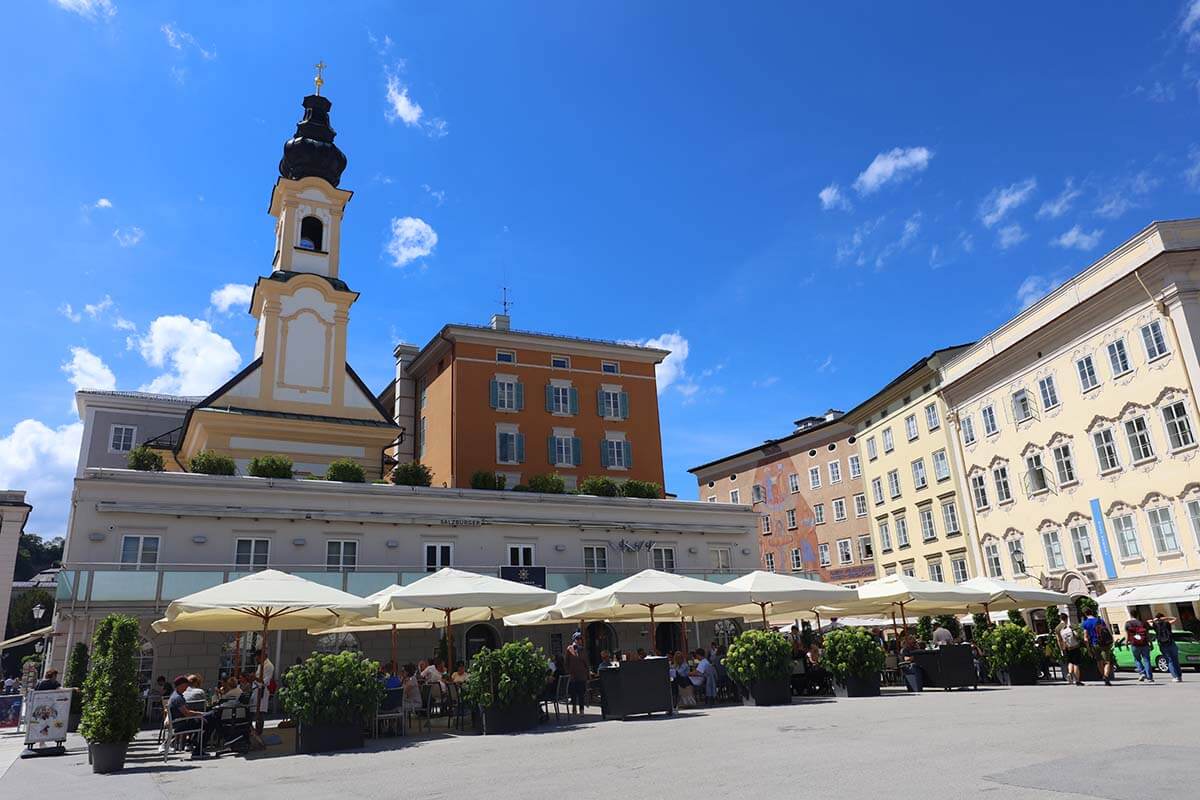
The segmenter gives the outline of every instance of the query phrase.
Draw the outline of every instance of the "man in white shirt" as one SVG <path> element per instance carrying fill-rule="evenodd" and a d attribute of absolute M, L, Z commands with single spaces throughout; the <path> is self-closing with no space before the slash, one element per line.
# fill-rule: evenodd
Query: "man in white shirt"
<path fill-rule="evenodd" d="M 937 647 L 942 647 L 954 644 L 954 636 L 948 629 L 939 624 L 935 624 L 932 636 L 933 644 Z"/>
<path fill-rule="evenodd" d="M 187 702 L 203 701 L 207 699 L 207 695 L 203 688 L 203 678 L 198 674 L 191 674 L 187 676 L 189 686 L 183 693 L 183 698 Z"/>
<path fill-rule="evenodd" d="M 695 688 L 704 688 L 706 698 L 710 700 L 715 696 L 716 680 L 716 671 L 704 650 L 700 649 L 695 652 L 699 660 L 695 669 L 690 673 L 689 677 Z"/>
<path fill-rule="evenodd" d="M 264 728 L 265 716 L 267 712 L 271 695 L 270 687 L 275 678 L 275 667 L 269 658 L 265 648 L 258 652 L 256 660 L 260 666 L 260 671 L 258 678 L 261 684 L 259 688 L 256 721 L 256 733 L 261 737 Z"/>

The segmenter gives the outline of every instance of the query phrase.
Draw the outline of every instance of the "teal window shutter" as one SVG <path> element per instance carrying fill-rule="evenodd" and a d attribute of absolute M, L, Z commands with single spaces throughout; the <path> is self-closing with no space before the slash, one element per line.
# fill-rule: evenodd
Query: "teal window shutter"
<path fill-rule="evenodd" d="M 515 384 L 515 397 L 517 410 L 524 410 L 524 384 L 519 382 Z"/>
<path fill-rule="evenodd" d="M 597 391 L 597 414 L 602 417 L 604 416 L 604 392 L 602 389 Z"/>
<path fill-rule="evenodd" d="M 631 443 L 628 441 L 623 442 L 624 458 L 624 465 L 627 469 L 632 467 L 631 452 Z"/>
<path fill-rule="evenodd" d="M 553 397 L 553 387 L 551 384 L 547 384 L 545 388 L 545 392 L 546 412 L 554 412 Z"/>
<path fill-rule="evenodd" d="M 621 419 L 628 419 L 629 415 L 629 407 L 628 394 L 622 391 L 619 395 L 619 415 Z"/>
<path fill-rule="evenodd" d="M 525 447 L 524 434 L 515 434 L 516 446 L 516 461 L 519 463 L 525 463 Z"/>
<path fill-rule="evenodd" d="M 495 410 L 498 406 L 498 383 L 494 378 L 490 382 L 490 407 Z"/>
<path fill-rule="evenodd" d="M 581 466 L 581 439 L 578 437 L 572 437 L 572 463 L 576 466 Z"/>
<path fill-rule="evenodd" d="M 569 413 L 576 416 L 579 412 L 579 400 L 578 389 L 572 386 L 569 390 Z"/>
<path fill-rule="evenodd" d="M 510 450 L 510 434 L 502 433 L 498 437 L 498 461 L 503 463 L 511 461 Z"/>
<path fill-rule="evenodd" d="M 600 448 L 601 462 L 602 466 L 606 468 L 609 467 L 609 457 L 606 439 L 601 439 L 600 444 Z"/>
<path fill-rule="evenodd" d="M 552 435 L 553 436 L 548 437 L 548 463 L 552 466 L 556 464 L 556 437 Z"/>

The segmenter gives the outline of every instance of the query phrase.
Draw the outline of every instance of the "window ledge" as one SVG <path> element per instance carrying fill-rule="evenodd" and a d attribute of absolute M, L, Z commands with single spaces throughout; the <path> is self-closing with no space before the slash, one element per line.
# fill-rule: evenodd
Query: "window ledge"
<path fill-rule="evenodd" d="M 1126 565 L 1140 563 L 1144 562 L 1144 557 L 1139 555 L 1135 556 L 1120 558 L 1119 560 L 1121 564 Z"/>
<path fill-rule="evenodd" d="M 947 532 L 946 537 L 949 538 L 957 537 L 962 535 L 962 531 L 954 531 L 952 532 Z"/>
<path fill-rule="evenodd" d="M 1159 561 L 1166 560 L 1171 560 L 1183 557 L 1183 551 L 1179 549 L 1155 554 Z"/>
<path fill-rule="evenodd" d="M 785 529 L 790 531 L 799 529 L 798 528 L 798 526 L 789 526 Z"/>
<path fill-rule="evenodd" d="M 990 511 L 991 509 L 990 505 L 988 506 L 976 506 L 974 511 L 981 513 Z"/>
<path fill-rule="evenodd" d="M 1168 451 L 1172 456 L 1195 450 L 1199 446 L 1195 441 L 1191 444 Z"/>
<path fill-rule="evenodd" d="M 1049 487 L 1032 492 L 1028 495 L 1030 499 L 1049 493 Z"/>
<path fill-rule="evenodd" d="M 1061 406 L 1061 402 L 1048 407 L 1043 408 L 1043 412 L 1048 412 L 1058 410 Z"/>
<path fill-rule="evenodd" d="M 1076 479 L 1060 484 L 1059 487 L 1061 489 L 1071 488 L 1079 485 L 1080 481 L 1077 477 Z"/>
<path fill-rule="evenodd" d="M 1015 501 L 1015 499 L 1010 497 L 1009 499 L 999 502 L 997 506 L 1002 507 L 1013 504 Z"/>
<path fill-rule="evenodd" d="M 1081 394 L 1085 395 L 1099 388 L 1102 384 L 1099 382 L 1087 388 L 1081 390 Z"/>
<path fill-rule="evenodd" d="M 618 471 L 624 472 L 628 470 L 628 468 L 624 466 L 611 465 L 606 467 L 607 470 Z"/>
<path fill-rule="evenodd" d="M 902 550 L 909 549 L 911 545 L 909 544 L 902 544 L 901 546 L 900 544 L 898 549 Z"/>
<path fill-rule="evenodd" d="M 1112 375 L 1114 379 L 1123 378 L 1130 375 L 1135 371 L 1131 368 L 1120 373 Z"/>
<path fill-rule="evenodd" d="M 936 536 L 933 537 L 922 539 L 922 544 L 926 544 L 938 541 Z"/>
<path fill-rule="evenodd" d="M 1122 471 L 1122 467 L 1119 465 L 1110 469 L 1100 471 L 1099 474 L 1101 477 L 1105 477 L 1116 474 Z"/>
<path fill-rule="evenodd" d="M 1131 466 L 1138 467 L 1153 463 L 1157 460 L 1157 456 L 1151 456 L 1147 457 L 1132 462 Z"/>
<path fill-rule="evenodd" d="M 1168 357 L 1172 354 L 1172 351 L 1167 351 L 1154 357 L 1155 358 L 1148 359 L 1147 363 L 1152 364 L 1164 359 Z"/>

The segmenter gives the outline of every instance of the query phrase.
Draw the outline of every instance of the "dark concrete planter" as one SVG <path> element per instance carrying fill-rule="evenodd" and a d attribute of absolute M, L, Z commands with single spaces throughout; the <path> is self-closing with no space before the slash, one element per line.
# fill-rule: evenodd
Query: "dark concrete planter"
<path fill-rule="evenodd" d="M 358 720 L 347 723 L 310 725 L 301 722 L 297 727 L 295 752 L 306 754 L 320 753 L 362 748 L 363 744 L 363 726 Z"/>
<path fill-rule="evenodd" d="M 751 682 L 750 691 L 755 706 L 791 705 L 792 700 L 790 678 L 785 677 L 771 680 L 758 680 Z"/>
<path fill-rule="evenodd" d="M 844 685 L 835 681 L 835 694 L 840 697 L 875 697 L 881 695 L 880 680 L 878 674 L 865 677 L 857 676 L 847 677 Z"/>
<path fill-rule="evenodd" d="M 482 707 L 481 712 L 483 734 L 488 735 L 517 733 L 536 727 L 540 719 L 540 708 L 536 702 L 532 701 L 524 704 L 518 704 L 506 707 Z"/>
<path fill-rule="evenodd" d="M 998 670 L 997 676 L 1001 684 L 1005 685 L 1018 686 L 1037 685 L 1038 669 L 1036 665 L 1015 664 L 1004 670 Z"/>
<path fill-rule="evenodd" d="M 128 747 L 128 743 L 89 743 L 89 754 L 93 773 L 104 774 L 117 772 L 123 769 Z"/>

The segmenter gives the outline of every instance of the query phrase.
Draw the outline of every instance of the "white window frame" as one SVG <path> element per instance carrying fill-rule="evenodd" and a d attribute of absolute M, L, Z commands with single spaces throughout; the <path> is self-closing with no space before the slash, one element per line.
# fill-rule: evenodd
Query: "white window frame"
<path fill-rule="evenodd" d="M 1026 575 L 1027 567 L 1023 547 L 1023 536 L 1018 535 L 1008 539 L 1006 543 L 1014 576 Z"/>
<path fill-rule="evenodd" d="M 600 574 L 607 573 L 607 546 L 602 544 L 583 544 L 583 560 L 585 573 L 592 574 Z"/>
<path fill-rule="evenodd" d="M 137 426 L 118 423 L 110 426 L 108 446 L 108 452 L 112 454 L 127 454 L 136 448 L 136 442 Z M 121 440 L 118 444 L 116 440 L 118 431 L 121 431 Z M 126 446 L 126 433 L 128 438 L 128 445 Z"/>
<path fill-rule="evenodd" d="M 554 466 L 559 467 L 574 467 L 574 443 L 575 437 L 571 434 L 561 434 L 555 433 L 553 436 L 554 442 L 555 462 Z"/>
<path fill-rule="evenodd" d="M 997 496 L 997 505 L 1003 505 L 1012 501 L 1013 497 L 1006 464 L 999 464 L 992 469 L 992 474 Z"/>
<path fill-rule="evenodd" d="M 842 480 L 840 460 L 829 461 L 827 467 L 830 485 L 838 484 Z"/>
<path fill-rule="evenodd" d="M 874 436 L 870 436 L 865 440 L 866 444 L 865 444 L 867 456 L 869 461 L 875 461 L 878 457 L 878 450 L 876 441 Z"/>
<path fill-rule="evenodd" d="M 740 489 L 735 488 L 730 490 L 729 494 L 730 500 L 728 501 L 732 504 L 740 504 Z"/>
<path fill-rule="evenodd" d="M 431 573 L 454 565 L 454 542 L 431 540 L 422 542 L 422 550 L 424 559 L 425 571 Z M 430 558 L 431 550 L 433 555 L 432 564 Z"/>
<path fill-rule="evenodd" d="M 973 418 L 970 414 L 966 414 L 961 417 L 962 440 L 965 446 L 969 446 L 975 444 L 976 438 L 974 427 Z"/>
<path fill-rule="evenodd" d="M 1072 549 L 1077 566 L 1083 567 L 1094 566 L 1096 562 L 1091 545 L 1090 535 L 1087 524 L 1080 523 L 1070 527 L 1068 532 L 1071 539 Z"/>
<path fill-rule="evenodd" d="M 929 403 L 924 408 L 927 430 L 931 432 L 938 430 L 941 426 L 940 415 L 936 403 Z"/>
<path fill-rule="evenodd" d="M 928 482 L 924 459 L 919 458 L 911 462 L 911 468 L 914 486 L 916 490 L 922 489 L 928 487 Z"/>
<path fill-rule="evenodd" d="M 760 503 L 764 501 L 765 497 L 765 491 L 763 486 L 759 484 L 752 484 L 752 503 Z"/>
<path fill-rule="evenodd" d="M 852 540 L 847 538 L 837 540 L 837 545 L 839 560 L 839 565 L 847 565 L 853 563 L 853 549 Z"/>
<path fill-rule="evenodd" d="M 907 441 L 911 442 L 919 439 L 919 431 L 916 414 L 910 414 L 904 418 L 904 424 Z"/>
<path fill-rule="evenodd" d="M 852 454 L 848 456 L 848 468 L 851 479 L 857 479 L 861 477 L 862 473 L 860 456 L 856 454 Z"/>
<path fill-rule="evenodd" d="M 768 552 L 763 555 L 765 570 L 771 573 L 775 573 L 774 553 Z"/>
<path fill-rule="evenodd" d="M 824 524 L 825 522 L 824 503 L 818 503 L 813 505 L 814 519 L 814 525 Z"/>
<path fill-rule="evenodd" d="M 1103 427 L 1092 432 L 1091 437 L 1100 475 L 1112 473 L 1121 470 L 1120 453 L 1111 427 Z"/>
<path fill-rule="evenodd" d="M 772 533 L 771 524 L 771 518 L 769 514 L 761 515 L 761 521 L 760 528 L 762 535 L 769 535 Z"/>
<path fill-rule="evenodd" d="M 882 479 L 877 477 L 871 479 L 871 486 L 874 505 L 881 505 L 885 502 Z"/>
<path fill-rule="evenodd" d="M 625 439 L 606 436 L 604 443 L 606 449 L 607 459 L 607 469 L 614 470 L 624 470 L 629 469 L 629 464 L 625 463 Z"/>
<path fill-rule="evenodd" d="M 789 473 L 788 479 L 789 493 L 796 494 L 801 491 L 800 486 L 799 477 L 797 473 Z"/>
<path fill-rule="evenodd" d="M 653 545 L 651 552 L 651 561 L 653 568 L 661 571 L 674 573 L 676 570 L 676 566 L 675 547 L 670 545 Z"/>
<path fill-rule="evenodd" d="M 1150 426 L 1144 414 L 1127 419 L 1122 422 L 1122 429 L 1125 434 L 1126 440 L 1130 450 L 1131 462 L 1135 466 L 1155 459 L 1156 454 L 1150 431 Z"/>
<path fill-rule="evenodd" d="M 832 508 L 835 522 L 845 521 L 847 517 L 846 512 L 846 506 L 845 497 L 832 500 Z"/>
<path fill-rule="evenodd" d="M 795 509 L 786 509 L 785 514 L 786 528 L 789 530 L 793 530 L 797 529 L 796 513 Z"/>
<path fill-rule="evenodd" d="M 569 356 L 557 355 L 552 354 L 550 360 L 552 369 L 571 369 L 571 360 Z"/>
<path fill-rule="evenodd" d="M 269 565 L 271 540 L 267 538 L 244 536 L 237 536 L 234 542 L 234 564 L 240 572 L 244 568 L 252 570 L 266 569 Z M 249 547 L 248 558 L 243 563 L 239 550 L 242 543 L 247 543 Z M 260 544 L 263 550 L 261 561 L 257 558 Z"/>
<path fill-rule="evenodd" d="M 1040 379 L 1038 383 L 1041 402 L 1044 411 L 1052 410 L 1060 405 L 1060 400 L 1054 376 L 1052 375 L 1046 375 Z"/>
<path fill-rule="evenodd" d="M 984 547 L 985 564 L 989 577 L 995 578 L 999 578 L 1003 577 L 1002 568 L 1002 563 L 1000 558 L 998 545 L 994 542 L 989 542 Z"/>
<path fill-rule="evenodd" d="M 517 363 L 515 351 L 497 349 L 495 359 L 496 363 L 508 363 L 513 364 Z"/>
<path fill-rule="evenodd" d="M 620 366 L 619 362 L 613 361 L 601 361 L 601 372 L 605 374 L 621 374 Z"/>
<path fill-rule="evenodd" d="M 961 533 L 960 523 L 956 503 L 953 499 L 942 501 L 941 505 L 943 517 L 943 522 L 947 536 L 953 536 Z"/>
<path fill-rule="evenodd" d="M 858 542 L 859 558 L 861 562 L 873 561 L 874 555 L 872 537 L 868 534 L 863 534 L 858 536 Z"/>
<path fill-rule="evenodd" d="M 551 403 L 551 414 L 571 416 L 571 398 L 572 386 L 568 383 L 552 383 L 550 387 Z"/>
<path fill-rule="evenodd" d="M 507 559 L 507 565 L 514 567 L 531 567 L 536 565 L 536 549 L 534 544 L 528 543 L 517 542 L 515 543 L 508 543 L 506 547 Z M 514 553 L 516 557 L 516 563 L 514 563 Z"/>
<path fill-rule="evenodd" d="M 1023 388 L 1012 393 L 1011 398 L 1011 405 L 1015 422 L 1020 423 L 1032 419 L 1034 415 L 1032 401 L 1027 390 Z"/>
<path fill-rule="evenodd" d="M 962 583 L 969 579 L 969 571 L 968 573 L 966 558 L 962 556 L 958 556 L 950 559 L 952 571 L 952 576 L 954 583 Z"/>
<path fill-rule="evenodd" d="M 950 466 L 948 456 L 944 448 L 934 451 L 931 457 L 935 479 L 939 483 L 950 478 Z"/>
<path fill-rule="evenodd" d="M 602 388 L 600 391 L 601 415 L 604 419 L 611 420 L 621 420 L 621 415 L 620 402 L 622 391 L 619 389 Z"/>
<path fill-rule="evenodd" d="M 1097 387 L 1099 384 L 1098 374 L 1095 368 L 1094 359 L 1091 354 L 1086 354 L 1075 361 L 1077 375 L 1079 380 L 1081 393 L 1086 393 Z"/>
<path fill-rule="evenodd" d="M 993 405 L 989 404 L 981 409 L 981 416 L 983 423 L 985 435 L 990 436 L 997 434 L 999 430 L 998 422 Z"/>
<path fill-rule="evenodd" d="M 902 494 L 902 488 L 899 476 L 898 469 L 892 469 L 887 474 L 889 495 L 893 499 L 899 498 Z"/>
<path fill-rule="evenodd" d="M 1108 355 L 1111 374 L 1114 379 L 1125 375 L 1132 371 L 1132 368 L 1124 338 L 1123 337 L 1115 340 L 1107 345 L 1106 350 Z"/>
<path fill-rule="evenodd" d="M 1118 546 L 1118 552 L 1122 561 L 1128 561 L 1141 559 L 1142 555 L 1135 516 L 1131 511 L 1110 517 L 1110 521 Z"/>
<path fill-rule="evenodd" d="M 802 553 L 800 548 L 792 548 L 790 552 L 791 566 L 791 572 L 798 572 L 803 571 L 803 566 Z"/>
<path fill-rule="evenodd" d="M 137 570 L 155 567 L 159 562 L 159 557 L 161 553 L 162 537 L 155 534 L 123 534 L 121 540 L 120 561 L 122 570 Z M 127 542 L 137 539 L 136 560 L 126 560 Z M 151 541 L 154 543 L 152 548 L 146 547 Z M 152 550 L 153 558 L 150 556 Z"/>
<path fill-rule="evenodd" d="M 732 548 L 728 546 L 712 546 L 709 550 L 711 571 L 721 574 L 726 574 L 732 572 Z"/>
<path fill-rule="evenodd" d="M 518 431 L 505 428 L 498 428 L 496 432 L 496 450 L 495 455 L 497 464 L 514 465 L 521 463 L 519 459 L 519 454 L 517 444 L 519 435 Z M 503 448 L 501 444 L 502 437 L 510 437 L 508 448 L 510 459 L 502 459 Z"/>
<path fill-rule="evenodd" d="M 514 378 L 497 376 L 494 380 L 496 385 L 496 411 L 518 412 L 517 387 L 520 381 Z"/>
<path fill-rule="evenodd" d="M 1030 496 L 1036 496 L 1049 491 L 1050 485 L 1047 479 L 1046 470 L 1040 451 L 1034 451 L 1025 456 L 1026 473 L 1028 480 L 1028 492 Z"/>
<path fill-rule="evenodd" d="M 343 573 L 356 571 L 358 562 L 359 541 L 354 539 L 331 539 L 325 541 L 326 548 L 326 571 Z M 331 560 L 332 556 L 329 551 L 330 545 L 337 545 L 338 551 L 335 563 Z M 352 555 L 347 556 L 349 550 L 353 551 Z"/>
<path fill-rule="evenodd" d="M 891 453 L 894 449 L 894 436 L 891 428 L 887 427 L 882 430 L 881 435 L 884 454 Z"/>
<path fill-rule="evenodd" d="M 822 484 L 821 471 L 819 466 L 814 466 L 809 468 L 809 477 L 810 489 L 820 489 Z"/>
<path fill-rule="evenodd" d="M 890 525 L 887 520 L 879 520 L 877 525 L 880 541 L 880 549 L 882 553 L 891 552 L 893 548 L 891 536 Z"/>
<path fill-rule="evenodd" d="M 828 543 L 819 543 L 818 547 L 819 563 L 820 567 L 828 567 L 832 565 L 832 561 L 830 547 Z"/>
<path fill-rule="evenodd" d="M 910 539 L 908 533 L 907 518 L 903 515 L 899 515 L 893 518 L 896 528 L 897 547 L 902 549 L 910 546 Z"/>
<path fill-rule="evenodd" d="M 918 513 L 919 523 L 921 530 L 923 543 L 933 541 L 937 539 L 937 534 L 932 505 L 919 506 Z"/>
<path fill-rule="evenodd" d="M 1140 327 L 1141 337 L 1148 362 L 1153 362 L 1170 354 L 1170 348 L 1164 335 L 1160 321 L 1156 319 Z"/>
<path fill-rule="evenodd" d="M 927 560 L 927 570 L 931 581 L 944 582 L 944 572 L 940 558 Z"/>
<path fill-rule="evenodd" d="M 1165 505 L 1147 509 L 1146 513 L 1151 535 L 1152 542 L 1158 555 L 1167 555 L 1179 553 L 1181 549 L 1178 528 L 1175 522 L 1173 512 L 1170 506 Z"/>
<path fill-rule="evenodd" d="M 977 473 L 970 476 L 970 483 L 973 503 L 976 510 L 981 511 L 988 509 L 990 506 L 987 490 L 985 474 L 981 473 Z"/>
<path fill-rule="evenodd" d="M 1047 571 L 1055 572 L 1064 570 L 1066 566 L 1065 559 L 1062 549 L 1061 540 L 1058 529 L 1049 529 L 1042 532 L 1041 536 L 1046 560 Z"/>
<path fill-rule="evenodd" d="M 1078 481 L 1078 475 L 1075 468 L 1073 454 L 1070 443 L 1064 442 L 1052 448 L 1052 450 L 1058 481 L 1060 487 L 1072 485 Z"/>
<path fill-rule="evenodd" d="M 1197 443 L 1185 402 L 1181 400 L 1161 407 L 1161 415 L 1167 435 L 1169 451 L 1173 453 L 1188 449 Z"/>
<path fill-rule="evenodd" d="M 865 494 L 861 493 L 858 493 L 853 496 L 855 515 L 858 518 L 866 517 L 868 513 L 868 506 Z"/>

